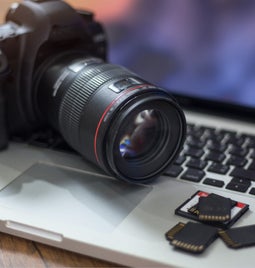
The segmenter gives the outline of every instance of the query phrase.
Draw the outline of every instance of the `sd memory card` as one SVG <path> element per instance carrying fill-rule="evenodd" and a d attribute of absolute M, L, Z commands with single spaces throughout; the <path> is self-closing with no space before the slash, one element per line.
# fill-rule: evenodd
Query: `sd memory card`
<path fill-rule="evenodd" d="M 238 227 L 227 230 L 220 230 L 218 234 L 226 244 L 228 247 L 236 249 L 244 247 L 254 246 L 255 244 L 255 225 L 250 225 L 248 226 Z"/>
<path fill-rule="evenodd" d="M 207 197 L 211 194 L 203 191 L 198 191 L 182 204 L 175 210 L 175 214 L 178 215 L 194 220 L 202 222 L 204 222 L 203 220 L 199 219 L 199 208 L 198 206 L 200 197 Z M 223 221 L 206 221 L 206 223 L 211 225 L 225 229 L 230 227 L 231 226 L 249 209 L 249 205 L 235 200 L 231 200 L 231 216 L 229 220 Z"/>
<path fill-rule="evenodd" d="M 185 223 L 180 222 L 176 225 L 166 233 L 166 237 L 174 247 L 193 253 L 202 253 L 218 236 L 218 229 L 214 227 L 203 224 L 191 222 Z"/>
<path fill-rule="evenodd" d="M 232 203 L 230 198 L 226 198 L 222 196 L 214 194 L 210 194 L 206 197 L 201 197 L 199 198 L 198 209 L 198 214 L 199 220 L 204 221 L 218 221 L 223 222 L 231 219 L 231 213 Z M 235 205 L 236 201 L 234 204 Z"/>

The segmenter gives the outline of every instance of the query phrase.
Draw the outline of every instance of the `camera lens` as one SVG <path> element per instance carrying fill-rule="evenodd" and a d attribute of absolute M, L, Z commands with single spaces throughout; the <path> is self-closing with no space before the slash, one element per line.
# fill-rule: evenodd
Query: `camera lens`
<path fill-rule="evenodd" d="M 123 135 L 121 138 L 119 146 L 120 152 L 123 158 L 132 160 L 133 159 L 137 159 L 144 156 L 152 151 L 152 149 L 156 146 L 159 135 L 162 130 L 160 127 L 159 120 L 155 110 L 144 110 L 133 117 L 135 118 L 131 118 L 123 130 Z"/>
<path fill-rule="evenodd" d="M 125 181 L 136 183 L 142 183 L 150 181 L 160 175 L 176 157 L 183 143 L 185 132 L 185 119 L 182 111 L 172 97 L 165 91 L 145 81 L 125 68 L 104 62 L 100 59 L 81 56 L 76 54 L 60 56 L 45 62 L 37 72 L 35 87 L 35 98 L 38 115 L 60 132 L 67 142 L 76 150 L 88 160 L 99 166 L 109 174 Z"/>

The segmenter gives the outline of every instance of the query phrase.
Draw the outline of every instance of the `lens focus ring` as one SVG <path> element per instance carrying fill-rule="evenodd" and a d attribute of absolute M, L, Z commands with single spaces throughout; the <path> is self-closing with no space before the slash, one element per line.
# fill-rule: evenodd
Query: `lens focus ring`
<path fill-rule="evenodd" d="M 94 63 L 96 64 L 91 64 L 82 69 L 81 73 L 74 80 L 64 96 L 59 110 L 59 127 L 65 138 L 74 148 L 78 149 L 80 144 L 79 139 L 79 131 L 80 121 L 83 114 L 82 111 L 89 100 L 92 94 L 100 87 L 110 80 L 117 77 L 129 77 L 135 75 L 124 68 L 110 64 L 104 63 Z"/>

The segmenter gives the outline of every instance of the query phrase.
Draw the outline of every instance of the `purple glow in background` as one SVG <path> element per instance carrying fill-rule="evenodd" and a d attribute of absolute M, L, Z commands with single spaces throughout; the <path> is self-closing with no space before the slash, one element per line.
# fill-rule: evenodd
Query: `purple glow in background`
<path fill-rule="evenodd" d="M 135 1 L 127 0 L 122 0 L 126 10 L 120 9 L 121 15 L 116 15 L 116 10 L 113 17 L 106 16 L 98 19 L 103 20 L 109 39 L 109 61 L 126 66 L 146 79 L 173 92 L 239 104 L 255 107 L 255 1 L 251 0 L 156 0 L 139 0 Z M 110 9 L 109 5 L 105 8 L 105 13 Z M 103 5 L 104 1 L 98 0 Z"/>

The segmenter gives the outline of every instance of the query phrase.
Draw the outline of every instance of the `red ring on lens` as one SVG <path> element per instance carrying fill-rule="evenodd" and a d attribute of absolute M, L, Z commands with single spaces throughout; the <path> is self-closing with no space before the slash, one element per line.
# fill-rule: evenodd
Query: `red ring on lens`
<path fill-rule="evenodd" d="M 102 115 L 97 126 L 94 137 L 94 151 L 96 159 L 98 163 L 99 165 L 100 163 L 97 151 L 97 141 L 100 128 L 105 117 L 113 105 L 123 96 L 132 91 L 137 89 L 142 88 L 145 86 L 149 86 L 146 84 L 142 84 L 142 85 L 131 87 L 130 88 L 126 90 L 109 104 Z"/>

